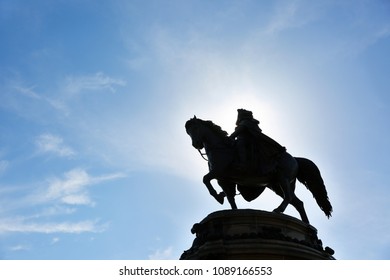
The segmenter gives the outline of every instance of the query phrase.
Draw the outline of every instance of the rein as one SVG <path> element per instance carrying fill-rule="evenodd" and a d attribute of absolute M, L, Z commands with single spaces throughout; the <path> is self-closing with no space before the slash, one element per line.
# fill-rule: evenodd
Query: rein
<path fill-rule="evenodd" d="M 206 156 L 208 155 L 206 153 L 202 153 L 201 150 L 202 149 L 197 149 L 199 153 L 204 160 L 208 162 L 208 159 L 203 156 L 207 155 Z"/>
<path fill-rule="evenodd" d="M 199 153 L 204 160 L 208 162 L 209 161 L 208 158 L 204 157 L 207 156 L 207 153 L 202 153 L 201 149 L 197 149 Z M 229 148 L 227 147 L 219 147 L 219 144 L 218 146 L 214 146 L 213 149 L 216 150 L 223 150 Z"/>

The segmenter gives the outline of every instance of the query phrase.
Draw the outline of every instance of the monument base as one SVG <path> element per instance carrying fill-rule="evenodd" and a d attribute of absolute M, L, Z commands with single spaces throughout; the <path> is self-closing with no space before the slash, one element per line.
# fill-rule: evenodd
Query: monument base
<path fill-rule="evenodd" d="M 314 227 L 303 222 L 291 216 L 258 210 L 244 209 L 237 210 L 226 210 L 214 212 L 209 215 L 199 223 L 194 225 L 191 232 L 196 234 L 192 247 L 181 255 L 180 260 L 209 260 L 213 259 L 242 260 L 334 260 L 334 251 L 327 247 L 323 249 L 321 240 L 317 236 L 317 231 Z"/>

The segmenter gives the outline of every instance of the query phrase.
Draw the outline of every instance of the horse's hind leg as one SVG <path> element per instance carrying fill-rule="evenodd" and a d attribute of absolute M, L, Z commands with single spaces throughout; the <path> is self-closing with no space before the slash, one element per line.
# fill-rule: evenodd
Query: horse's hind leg
<path fill-rule="evenodd" d="M 298 167 L 297 163 L 292 156 L 287 153 L 285 153 L 280 160 L 277 170 L 276 181 L 275 183 L 279 184 L 279 189 L 278 187 L 276 193 L 282 197 L 283 199 L 282 203 L 273 211 L 279 213 L 283 213 L 288 205 L 291 203 L 295 195 L 294 194 L 295 189 L 296 175 Z"/>
<path fill-rule="evenodd" d="M 301 220 L 306 223 L 309 224 L 309 221 L 304 208 L 304 204 L 294 193 L 291 203 L 296 209 L 299 213 L 301 217 Z"/>
<path fill-rule="evenodd" d="M 275 190 L 275 192 L 283 198 L 283 200 L 281 204 L 275 209 L 274 208 L 273 212 L 278 213 L 283 213 L 288 205 L 289 204 L 291 203 L 293 196 L 293 191 L 290 186 L 288 179 L 284 178 L 280 178 L 278 183 L 279 183 L 280 190 Z"/>

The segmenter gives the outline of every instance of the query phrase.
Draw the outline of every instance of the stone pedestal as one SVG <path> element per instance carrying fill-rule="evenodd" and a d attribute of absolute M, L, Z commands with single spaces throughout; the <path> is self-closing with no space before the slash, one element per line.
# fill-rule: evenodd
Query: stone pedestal
<path fill-rule="evenodd" d="M 238 260 L 280 260 L 284 259 L 295 260 L 334 260 L 333 256 L 334 251 L 327 247 L 324 249 L 321 242 L 318 238 L 316 229 L 291 216 L 258 210 L 244 209 L 230 210 L 218 211 L 210 214 L 199 223 L 195 224 L 192 229 L 192 233 L 196 234 L 192 247 L 183 253 L 180 259 L 185 260 L 206 260 L 215 259 Z"/>

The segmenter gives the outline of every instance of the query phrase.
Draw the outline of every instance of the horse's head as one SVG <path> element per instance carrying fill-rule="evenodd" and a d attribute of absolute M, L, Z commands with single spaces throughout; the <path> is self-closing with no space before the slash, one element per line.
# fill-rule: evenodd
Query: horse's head
<path fill-rule="evenodd" d="M 191 137 L 192 141 L 192 146 L 197 149 L 203 149 L 204 147 L 203 141 L 202 138 L 203 136 L 201 132 L 202 132 L 201 125 L 201 120 L 196 118 L 196 116 L 193 116 L 195 117 L 191 119 L 186 122 L 185 126 L 187 134 Z"/>
<path fill-rule="evenodd" d="M 227 132 L 223 130 L 219 126 L 214 124 L 213 122 L 209 120 L 207 121 L 199 119 L 195 117 L 186 122 L 185 126 L 187 133 L 192 139 L 192 145 L 197 149 L 207 148 L 214 147 L 220 145 L 228 145 L 229 140 Z"/>

